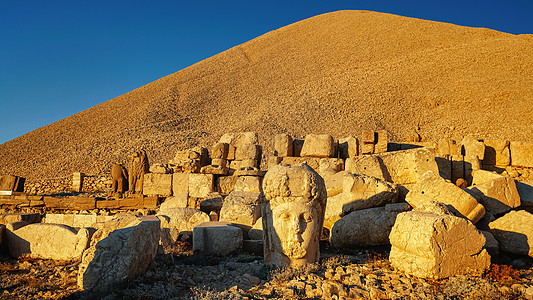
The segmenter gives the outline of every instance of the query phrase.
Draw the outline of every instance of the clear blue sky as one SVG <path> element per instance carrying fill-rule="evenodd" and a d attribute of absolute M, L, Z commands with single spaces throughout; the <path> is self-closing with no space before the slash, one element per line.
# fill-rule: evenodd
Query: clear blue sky
<path fill-rule="evenodd" d="M 26 133 L 101 103 L 275 29 L 319 14 L 344 9 L 369 10 L 475 27 L 485 27 L 514 34 L 533 33 L 533 0 L 471 1 L 465 0 L 425 1 L 361 1 L 315 0 L 299 1 L 230 1 L 176 1 L 50 0 L 0 0 L 0 144 Z"/>

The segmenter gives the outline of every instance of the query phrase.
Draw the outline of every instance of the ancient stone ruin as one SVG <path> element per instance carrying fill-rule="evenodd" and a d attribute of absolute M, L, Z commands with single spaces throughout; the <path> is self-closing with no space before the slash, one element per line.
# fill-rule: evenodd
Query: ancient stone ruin
<path fill-rule="evenodd" d="M 120 164 L 114 164 L 107 175 L 75 173 L 67 178 L 46 179 L 26 182 L 24 178 L 7 175 L 0 176 L 0 240 L 13 257 L 26 256 L 59 260 L 79 260 L 78 283 L 80 289 L 100 291 L 144 273 L 160 249 L 189 241 L 196 256 L 229 256 L 244 252 L 263 256 L 266 265 L 299 267 L 316 263 L 320 258 L 319 239 L 326 240 L 340 252 L 359 247 L 390 245 L 389 263 L 398 271 L 421 278 L 440 279 L 465 274 L 483 274 L 501 252 L 533 257 L 533 142 L 481 140 L 468 136 L 459 141 L 444 139 L 434 142 L 393 143 L 389 141 L 387 131 L 364 131 L 362 137 L 335 138 L 325 134 L 308 134 L 302 140 L 283 133 L 273 136 L 273 150 L 265 154 L 255 132 L 227 133 L 209 149 L 202 146 L 181 150 L 167 163 L 148 164 L 149 153 L 140 150 L 133 153 L 127 170 Z"/>

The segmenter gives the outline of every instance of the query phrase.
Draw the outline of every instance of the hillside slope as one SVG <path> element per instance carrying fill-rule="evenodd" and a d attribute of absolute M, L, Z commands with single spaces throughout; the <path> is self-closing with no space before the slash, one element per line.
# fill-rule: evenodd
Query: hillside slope
<path fill-rule="evenodd" d="M 445 136 L 459 138 L 470 132 L 480 138 L 505 138 L 513 140 L 533 140 L 533 35 L 514 35 L 481 28 L 474 28 L 366 11 L 340 11 L 310 18 L 273 31 L 118 97 L 0 145 L 0 174 L 11 174 L 33 178 L 42 178 L 66 175 L 76 171 L 92 174 L 107 172 L 113 163 L 122 162 L 137 148 L 148 150 L 150 162 L 167 162 L 177 150 L 199 144 L 210 147 L 223 133 L 234 131 L 257 131 L 263 144 L 269 147 L 273 133 L 287 132 L 297 137 L 310 133 L 329 133 L 336 137 L 359 135 L 363 129 L 388 129 L 395 140 L 404 140 L 418 130 L 423 138 L 434 139 Z"/>

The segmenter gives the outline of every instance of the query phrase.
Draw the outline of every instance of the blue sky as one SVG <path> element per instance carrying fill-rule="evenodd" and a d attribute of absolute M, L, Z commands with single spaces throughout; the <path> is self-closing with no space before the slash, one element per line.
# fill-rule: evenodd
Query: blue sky
<path fill-rule="evenodd" d="M 378 1 L 340 1 L 334 0 L 308 1 L 134 1 L 108 1 L 0 0 L 0 144 L 38 128 L 94 106 L 270 31 L 319 14 L 344 9 L 369 10 L 475 27 L 484 27 L 515 34 L 533 33 L 533 0 L 483 1 Z"/>

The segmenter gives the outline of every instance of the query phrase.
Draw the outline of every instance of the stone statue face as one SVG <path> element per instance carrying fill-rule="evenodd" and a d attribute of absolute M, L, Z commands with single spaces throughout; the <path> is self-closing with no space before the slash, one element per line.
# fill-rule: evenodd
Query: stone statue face
<path fill-rule="evenodd" d="M 314 207 L 305 204 L 304 199 L 298 201 L 283 203 L 275 207 L 272 211 L 273 226 L 277 237 L 273 242 L 278 251 L 293 259 L 300 259 L 305 257 L 310 246 L 317 241 L 320 233 L 320 225 L 318 213 Z"/>

